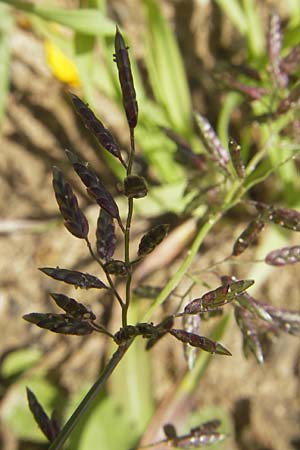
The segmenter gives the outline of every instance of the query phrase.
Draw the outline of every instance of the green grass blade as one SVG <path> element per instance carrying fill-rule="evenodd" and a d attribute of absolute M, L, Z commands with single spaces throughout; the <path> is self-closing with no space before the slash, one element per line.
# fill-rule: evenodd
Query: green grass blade
<path fill-rule="evenodd" d="M 247 32 L 248 45 L 251 56 L 254 57 L 260 56 L 264 53 L 265 47 L 265 34 L 262 26 L 261 19 L 259 11 L 257 7 L 257 2 L 254 0 L 243 0 L 244 11 L 246 19 L 247 25 Z"/>
<path fill-rule="evenodd" d="M 238 30 L 243 36 L 246 32 L 248 27 L 246 18 L 244 13 L 238 1 L 239 0 L 215 0 L 215 1 Z"/>
<path fill-rule="evenodd" d="M 151 84 L 155 98 L 164 107 L 172 127 L 187 137 L 191 134 L 191 101 L 187 81 L 183 64 L 175 37 L 155 0 L 144 0 L 146 15 L 147 26 L 146 41 L 146 62 Z"/>
<path fill-rule="evenodd" d="M 72 29 L 75 31 L 91 35 L 113 35 L 115 32 L 115 24 L 108 18 L 103 15 L 99 9 L 66 9 L 54 7 L 44 7 L 30 2 L 26 2 L 15 0 L 0 0 L 3 2 L 15 7 L 20 10 L 36 15 L 41 18 L 55 22 Z"/>

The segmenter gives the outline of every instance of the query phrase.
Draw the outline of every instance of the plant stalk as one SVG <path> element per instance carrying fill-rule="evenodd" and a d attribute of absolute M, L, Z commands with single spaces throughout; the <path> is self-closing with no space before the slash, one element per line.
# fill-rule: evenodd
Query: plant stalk
<path fill-rule="evenodd" d="M 75 427 L 87 409 L 88 409 L 104 386 L 106 382 L 134 340 L 130 340 L 120 345 L 111 358 L 102 372 L 100 376 L 88 392 L 76 409 L 70 418 L 56 437 L 54 441 L 50 444 L 49 450 L 58 450 L 62 449 L 63 445 L 70 435 L 72 431 Z"/>

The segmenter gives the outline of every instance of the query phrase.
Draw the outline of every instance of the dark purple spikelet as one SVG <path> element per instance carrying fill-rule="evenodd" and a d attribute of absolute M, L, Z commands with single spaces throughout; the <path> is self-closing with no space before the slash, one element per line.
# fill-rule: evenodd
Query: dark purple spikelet
<path fill-rule="evenodd" d="M 169 228 L 169 224 L 161 224 L 149 230 L 142 238 L 139 245 L 138 254 L 140 256 L 144 256 L 152 252 L 162 241 L 166 236 L 168 232 Z"/>
<path fill-rule="evenodd" d="M 64 334 L 77 335 L 81 336 L 85 335 L 90 334 L 94 331 L 92 326 L 86 321 L 82 321 L 69 316 L 70 315 L 64 314 L 40 313 L 31 313 L 23 316 L 23 319 L 38 326 L 38 327 L 52 331 L 56 333 Z"/>
<path fill-rule="evenodd" d="M 245 309 L 252 314 L 253 318 L 259 318 L 267 322 L 272 323 L 272 318 L 271 316 L 266 309 L 264 303 L 260 302 L 252 297 L 246 292 L 245 292 L 236 296 L 236 300 L 239 304 L 241 306 Z"/>
<path fill-rule="evenodd" d="M 50 295 L 54 300 L 57 305 L 61 308 L 68 314 L 77 319 L 82 319 L 95 320 L 96 318 L 95 314 L 90 311 L 82 304 L 64 294 L 58 293 L 51 293 Z"/>
<path fill-rule="evenodd" d="M 89 195 L 95 199 L 99 206 L 107 211 L 113 218 L 117 219 L 121 227 L 121 222 L 118 207 L 115 201 L 110 193 L 101 182 L 96 174 L 78 157 L 73 153 L 68 150 L 65 151 L 67 155 L 72 164 L 75 171 L 82 181 L 86 187 Z"/>
<path fill-rule="evenodd" d="M 53 170 L 53 187 L 58 205 L 61 213 L 64 219 L 64 224 L 68 231 L 76 237 L 82 239 L 86 239 L 88 235 L 89 229 L 89 225 L 87 220 L 85 216 L 79 207 L 77 199 L 72 190 L 70 184 L 66 181 L 62 172 L 58 168 L 54 167 Z"/>
<path fill-rule="evenodd" d="M 298 262 L 300 262 L 300 246 L 296 244 L 296 246 L 285 247 L 278 249 L 274 250 L 268 254 L 265 258 L 265 262 L 270 265 L 278 266 L 282 266 L 290 264 L 294 264 Z"/>
<path fill-rule="evenodd" d="M 144 338 L 150 338 L 154 335 L 156 334 L 156 329 L 154 325 L 150 323 L 139 323 L 134 326 L 132 325 L 128 325 L 124 327 L 122 327 L 119 331 L 115 333 L 114 338 L 115 342 L 119 345 L 128 340 L 132 339 L 132 338 L 140 335 Z"/>
<path fill-rule="evenodd" d="M 98 219 L 97 223 L 96 236 L 96 245 L 97 251 L 99 256 L 102 261 L 107 262 L 111 260 L 114 254 L 116 246 L 116 238 L 114 222 L 112 216 L 105 211 L 106 210 L 101 208 Z"/>
<path fill-rule="evenodd" d="M 195 347 L 201 348 L 201 349 L 210 353 L 224 355 L 231 356 L 231 354 L 223 345 L 204 336 L 200 336 L 196 334 L 187 332 L 187 331 L 180 329 L 171 329 L 169 332 L 170 334 L 180 341 Z"/>
<path fill-rule="evenodd" d="M 300 336 L 300 311 L 295 311 L 282 308 L 278 308 L 273 306 L 269 304 L 263 304 L 263 306 L 272 318 L 272 323 L 277 329 L 292 335 Z"/>
<path fill-rule="evenodd" d="M 241 155 L 241 147 L 232 137 L 231 139 L 230 137 L 228 146 L 233 166 L 239 178 L 243 179 L 245 176 L 245 168 Z"/>
<path fill-rule="evenodd" d="M 276 85 L 282 88 L 286 87 L 288 82 L 288 78 L 286 74 L 281 69 L 281 59 L 280 54 L 282 47 L 282 35 L 280 18 L 277 12 L 274 11 L 271 15 L 269 23 L 268 44 L 268 51 L 270 64 L 271 68 L 271 72 Z"/>
<path fill-rule="evenodd" d="M 289 208 L 279 208 L 261 203 L 255 201 L 255 205 L 257 209 L 261 214 L 262 220 L 280 225 L 281 227 L 293 230 L 294 231 L 300 231 L 300 212 Z"/>
<path fill-rule="evenodd" d="M 124 107 L 128 123 L 130 128 L 133 129 L 137 126 L 138 112 L 138 105 L 136 99 L 136 95 L 128 52 L 128 47 L 126 47 L 124 40 L 117 26 L 115 37 L 115 50 L 114 59 L 117 65 L 120 84 L 122 92 L 123 102 Z"/>
<path fill-rule="evenodd" d="M 93 112 L 79 97 L 74 94 L 71 94 L 71 98 L 76 111 L 81 118 L 85 125 L 89 130 L 96 138 L 100 145 L 106 149 L 111 154 L 119 159 L 124 166 L 124 163 L 119 146 L 111 134 L 108 129 L 106 129 L 101 121 L 97 118 Z"/>
<path fill-rule="evenodd" d="M 29 408 L 35 420 L 39 427 L 42 432 L 51 443 L 57 435 L 59 431 L 56 425 L 48 416 L 41 405 L 38 401 L 34 393 L 27 387 L 26 389 L 27 393 L 27 397 Z"/>
<path fill-rule="evenodd" d="M 262 345 L 260 337 L 259 327 L 258 329 L 257 321 L 250 312 L 238 306 L 235 306 L 235 317 L 237 324 L 242 332 L 243 338 L 243 350 L 246 357 L 248 357 L 249 352 L 253 353 L 258 363 L 262 364 L 264 361 L 264 357 Z"/>
<path fill-rule="evenodd" d="M 126 197 L 131 198 L 136 198 L 134 199 L 142 198 L 146 196 L 148 191 L 145 180 L 143 177 L 135 175 L 128 175 L 124 180 L 124 193 Z"/>
<path fill-rule="evenodd" d="M 205 144 L 208 149 L 212 154 L 212 155 L 222 168 L 226 169 L 227 165 L 229 161 L 229 155 L 226 149 L 224 148 L 215 132 L 207 119 L 200 114 L 196 113 L 195 115 L 196 121 L 202 135 Z"/>
<path fill-rule="evenodd" d="M 263 230 L 264 226 L 264 222 L 258 217 L 251 221 L 246 228 L 240 235 L 235 242 L 233 248 L 232 254 L 233 256 L 237 256 L 241 254 L 255 241 L 262 230 Z"/>
<path fill-rule="evenodd" d="M 204 294 L 202 297 L 194 299 L 193 301 L 186 305 L 184 310 L 184 314 L 197 314 L 218 309 L 219 308 L 234 300 L 236 296 L 247 289 L 254 284 L 254 280 L 232 280 L 227 276 L 228 280 L 224 281 L 223 285 L 215 289 Z"/>
<path fill-rule="evenodd" d="M 65 282 L 65 283 L 73 285 L 82 289 L 91 289 L 89 288 L 104 289 L 102 288 L 108 289 L 108 287 L 98 278 L 88 273 L 84 273 L 72 270 L 66 269 L 45 267 L 38 269 L 48 276 L 54 279 Z"/>
<path fill-rule="evenodd" d="M 111 275 L 122 276 L 127 276 L 129 272 L 128 269 L 128 268 L 124 261 L 112 259 L 111 260 L 106 263 L 105 262 L 104 268 L 105 272 Z"/>
<path fill-rule="evenodd" d="M 281 70 L 287 74 L 287 75 L 291 75 L 292 74 L 296 71 L 300 64 L 300 46 L 299 44 L 294 47 L 291 50 L 281 61 Z"/>

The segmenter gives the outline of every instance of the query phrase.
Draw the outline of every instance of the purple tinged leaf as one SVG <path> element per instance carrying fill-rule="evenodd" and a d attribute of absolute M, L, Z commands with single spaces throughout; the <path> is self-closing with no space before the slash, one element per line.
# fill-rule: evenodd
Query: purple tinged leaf
<path fill-rule="evenodd" d="M 124 107 L 128 123 L 130 128 L 134 129 L 137 124 L 138 114 L 138 107 L 136 99 L 136 95 L 131 68 L 128 52 L 128 47 L 126 47 L 124 40 L 117 26 L 115 37 L 115 49 L 114 60 L 117 65 L 119 78 L 122 94 Z"/>
<path fill-rule="evenodd" d="M 212 154 L 212 155 L 220 165 L 222 167 L 226 170 L 229 159 L 229 155 L 226 149 L 224 148 L 215 132 L 207 119 L 200 114 L 196 113 L 195 115 L 196 121 L 202 135 L 205 144 L 208 149 Z"/>
<path fill-rule="evenodd" d="M 71 94 L 71 98 L 76 111 L 81 118 L 85 125 L 96 138 L 100 145 L 106 149 L 110 153 L 114 156 L 118 158 L 122 163 L 124 165 L 120 149 L 118 145 L 111 134 L 108 129 L 105 128 L 101 121 L 97 118 L 93 112 L 79 97 L 74 94 Z"/>
<path fill-rule="evenodd" d="M 245 176 L 245 168 L 241 155 L 241 147 L 232 137 L 231 139 L 230 137 L 228 146 L 233 166 L 239 178 L 243 179 Z"/>
<path fill-rule="evenodd" d="M 107 262 L 111 260 L 114 254 L 116 246 L 116 241 L 115 228 L 113 219 L 110 214 L 105 211 L 106 210 L 101 208 L 98 219 L 97 223 L 96 236 L 96 246 L 98 254 L 103 261 Z"/>
<path fill-rule="evenodd" d="M 36 324 L 39 328 L 47 329 L 56 333 L 74 335 L 78 335 L 82 336 L 85 335 L 90 334 L 94 331 L 92 327 L 88 322 L 75 319 L 65 314 L 39 313 L 31 313 L 23 316 L 23 319 L 31 323 Z"/>
<path fill-rule="evenodd" d="M 58 168 L 54 167 L 53 170 L 53 186 L 57 202 L 61 213 L 64 219 L 64 224 L 68 231 L 76 237 L 82 239 L 86 239 L 88 235 L 89 229 L 89 225 L 87 220 L 85 216 L 79 207 L 77 199 L 75 195 L 72 190 L 71 185 L 66 181 L 62 172 Z"/>
<path fill-rule="evenodd" d="M 201 348 L 201 349 L 210 353 L 222 355 L 232 356 L 232 354 L 223 346 L 219 343 L 212 340 L 206 337 L 197 335 L 198 334 L 190 333 L 181 329 L 172 329 L 168 332 L 177 339 L 185 343 L 195 347 Z"/>
<path fill-rule="evenodd" d="M 274 250 L 268 254 L 265 258 L 265 262 L 270 265 L 279 266 L 283 266 L 289 264 L 294 264 L 298 262 L 300 262 L 300 245 L 295 245 L 297 246 L 285 247 L 275 250 Z"/>
<path fill-rule="evenodd" d="M 48 416 L 41 405 L 38 401 L 34 393 L 27 387 L 26 389 L 27 393 L 27 398 L 30 410 L 36 422 L 43 433 L 50 442 L 54 440 L 58 433 L 57 427 Z"/>
<path fill-rule="evenodd" d="M 152 252 L 162 241 L 166 236 L 169 230 L 169 225 L 167 224 L 161 224 L 151 229 L 143 236 L 140 242 L 138 251 L 138 255 L 140 256 L 144 256 Z"/>
<path fill-rule="evenodd" d="M 271 72 L 274 80 L 277 85 L 282 88 L 286 87 L 288 82 L 288 78 L 286 74 L 281 69 L 281 59 L 280 54 L 282 47 L 282 35 L 280 19 L 278 13 L 274 11 L 270 17 L 268 39 L 268 51 L 271 68 Z"/>
<path fill-rule="evenodd" d="M 86 187 L 89 195 L 94 198 L 100 207 L 104 209 L 114 218 L 120 223 L 120 219 L 118 207 L 115 201 L 110 193 L 104 186 L 101 182 L 96 174 L 92 170 L 87 167 L 87 163 L 85 163 L 78 157 L 73 153 L 68 150 L 65 151 L 67 155 L 72 164 L 75 171 L 82 181 Z"/>
<path fill-rule="evenodd" d="M 63 294 L 57 293 L 50 293 L 51 297 L 54 299 L 55 303 L 67 313 L 73 317 L 78 319 L 82 319 L 95 320 L 96 318 L 95 314 L 87 309 L 84 305 L 78 302 L 74 299 L 67 296 Z"/>
<path fill-rule="evenodd" d="M 98 278 L 88 273 L 84 273 L 72 270 L 66 269 L 45 267 L 38 269 L 50 277 L 63 282 L 73 285 L 82 289 L 96 288 L 97 289 L 108 289 L 108 287 Z"/>
<path fill-rule="evenodd" d="M 235 242 L 233 248 L 232 254 L 233 256 L 237 256 L 243 253 L 257 238 L 260 233 L 263 230 L 264 226 L 264 222 L 260 219 L 262 218 L 258 217 L 250 222 L 246 228 L 240 235 Z"/>

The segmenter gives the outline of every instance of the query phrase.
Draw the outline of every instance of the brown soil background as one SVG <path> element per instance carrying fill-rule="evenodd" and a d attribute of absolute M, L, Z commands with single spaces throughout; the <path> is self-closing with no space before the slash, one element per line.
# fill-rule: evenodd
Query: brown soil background
<path fill-rule="evenodd" d="M 82 378 L 94 381 L 99 367 L 99 353 L 102 345 L 98 338 L 83 339 L 79 347 L 78 340 L 45 333 L 21 320 L 22 315 L 34 311 L 49 311 L 48 291 L 53 288 L 53 283 L 36 270 L 41 266 L 59 266 L 93 272 L 93 265 L 81 243 L 67 234 L 61 225 L 51 185 L 51 169 L 54 164 L 62 167 L 70 178 L 74 178 L 65 161 L 63 149 L 69 148 L 84 154 L 115 185 L 102 163 L 96 160 L 91 144 L 71 108 L 66 94 L 67 88 L 53 78 L 45 63 L 42 43 L 31 31 L 18 28 L 12 37 L 11 44 L 12 51 L 11 82 L 7 112 L 1 138 L 0 169 L 0 209 L 1 213 L 0 256 L 0 318 L 1 334 L 0 351 L 2 356 L 13 349 L 25 346 L 38 346 L 46 353 L 42 363 L 59 378 L 62 385 L 75 392 Z M 241 335 L 232 323 L 223 342 L 233 353 L 233 358 L 213 360 L 196 394 L 198 408 L 213 404 L 221 406 L 230 412 L 236 428 L 236 438 L 228 441 L 228 450 L 300 450 L 300 352 L 299 339 L 284 335 L 279 338 L 264 366 L 260 367 L 251 359 L 246 361 L 241 354 Z M 234 33 L 227 21 L 219 17 L 212 6 L 203 7 L 196 1 L 162 2 L 165 10 L 175 27 L 188 71 L 195 106 L 204 105 L 207 112 L 216 115 L 214 102 L 206 103 L 207 98 L 212 99 L 214 84 L 209 74 L 214 66 L 220 49 L 234 45 Z M 273 271 L 260 283 L 257 298 L 269 298 L 274 304 L 295 309 L 300 309 L 299 293 L 300 289 L 299 270 L 296 266 Z M 169 392 L 173 381 L 164 366 L 164 360 L 171 357 L 172 371 L 178 374 L 183 370 L 183 360 L 180 347 L 176 353 L 166 342 L 155 352 L 153 360 L 159 364 L 155 371 L 157 379 L 157 400 L 162 400 Z M 205 243 L 205 255 L 200 257 L 202 266 L 227 254 L 232 244 L 232 224 L 217 228 Z M 119 9 L 122 23 L 132 38 L 133 46 L 140 18 L 133 2 L 127 1 Z M 1 440 L 3 450 L 20 450 L 26 448 L 3 426 Z M 81 189 L 81 200 L 91 221 L 95 220 L 95 210 Z M 1 397 L 4 407 L 13 386 L 8 389 L 4 386 Z M 217 25 L 203 26 L 209 20 L 212 24 L 218 19 L 223 32 L 216 38 Z M 270 9 L 271 2 L 261 2 L 263 17 Z M 109 112 L 107 99 L 101 99 L 109 124 Z M 115 18 L 119 2 L 114 1 L 109 5 Z M 161 271 L 157 278 L 163 280 L 169 273 Z M 147 225 L 141 220 L 136 226 L 142 229 Z M 137 41 L 136 52 L 142 53 Z M 248 275 L 245 268 L 238 273 Z M 89 303 L 93 303 L 93 296 L 89 294 Z M 65 293 L 72 292 L 65 287 Z"/>

